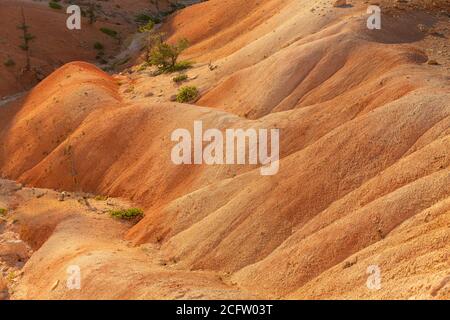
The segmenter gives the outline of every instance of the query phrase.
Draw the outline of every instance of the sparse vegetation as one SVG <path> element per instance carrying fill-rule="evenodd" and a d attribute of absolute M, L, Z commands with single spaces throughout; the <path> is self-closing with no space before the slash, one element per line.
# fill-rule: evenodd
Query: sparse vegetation
<path fill-rule="evenodd" d="M 5 60 L 4 63 L 5 66 L 8 67 L 14 66 L 15 64 L 14 60 L 13 60 L 10 58 L 9 58 Z"/>
<path fill-rule="evenodd" d="M 186 69 L 190 67 L 193 63 L 186 61 L 177 62 L 179 56 L 189 45 L 188 39 L 181 39 L 175 44 L 169 44 L 163 41 L 163 34 L 159 34 L 152 37 L 152 44 L 151 49 L 148 55 L 149 64 L 153 65 L 157 67 L 160 73 L 174 72 Z"/>
<path fill-rule="evenodd" d="M 143 63 L 137 67 L 137 71 L 143 71 L 147 69 L 149 65 L 147 62 L 145 62 Z"/>
<path fill-rule="evenodd" d="M 175 83 L 180 83 L 186 81 L 188 78 L 189 77 L 185 74 L 180 74 L 176 76 L 172 79 Z"/>
<path fill-rule="evenodd" d="M 138 31 L 141 33 L 149 32 L 153 29 L 155 24 L 154 23 L 153 21 L 150 21 L 148 22 L 144 25 L 139 27 Z"/>
<path fill-rule="evenodd" d="M 3 208 L 0 208 L 0 216 L 2 216 L 6 215 L 7 209 Z"/>
<path fill-rule="evenodd" d="M 144 13 L 140 13 L 135 16 L 135 22 L 143 24 L 145 24 L 150 21 L 151 21 L 151 17 L 148 15 Z"/>
<path fill-rule="evenodd" d="M 103 44 L 99 42 L 95 42 L 94 45 L 94 49 L 99 50 L 103 50 L 104 48 Z"/>
<path fill-rule="evenodd" d="M 29 42 L 35 38 L 35 37 L 28 32 L 29 27 L 26 23 L 25 15 L 22 7 L 21 6 L 21 10 L 22 22 L 18 27 L 18 29 L 22 30 L 23 33 L 21 39 L 22 37 L 23 42 L 19 47 L 26 52 L 26 63 L 25 70 L 28 71 L 31 69 L 30 57 L 29 48 Z"/>
<path fill-rule="evenodd" d="M 54 9 L 59 10 L 63 8 L 62 5 L 61 5 L 58 3 L 54 1 L 50 1 L 48 5 L 49 5 L 50 8 Z"/>
<path fill-rule="evenodd" d="M 108 198 L 108 196 L 100 195 L 98 195 L 94 197 L 94 200 L 99 201 L 106 201 Z"/>
<path fill-rule="evenodd" d="M 174 72 L 181 71 L 191 68 L 192 68 L 192 62 L 188 61 L 179 61 L 181 62 L 177 62 L 170 70 L 170 72 Z"/>
<path fill-rule="evenodd" d="M 129 220 L 142 218 L 144 214 L 143 210 L 138 208 L 129 208 L 131 209 L 112 210 L 109 212 L 112 217 L 122 219 Z"/>
<path fill-rule="evenodd" d="M 191 102 L 195 100 L 198 97 L 199 93 L 198 89 L 194 86 L 187 86 L 179 89 L 176 99 L 177 102 L 184 103 Z"/>
<path fill-rule="evenodd" d="M 145 13 L 140 13 L 135 16 L 135 21 L 140 24 L 147 24 L 148 22 L 152 22 L 153 24 L 157 24 L 161 23 L 161 19 L 160 18 L 155 16 L 151 16 Z"/>
<path fill-rule="evenodd" d="M 111 37 L 116 38 L 118 37 L 118 32 L 114 30 L 104 27 L 100 28 L 100 31 L 107 35 Z"/>
<path fill-rule="evenodd" d="M 9 272 L 6 278 L 7 282 L 10 283 L 15 279 L 17 275 L 16 274 L 14 271 L 10 271 L 12 272 Z"/>

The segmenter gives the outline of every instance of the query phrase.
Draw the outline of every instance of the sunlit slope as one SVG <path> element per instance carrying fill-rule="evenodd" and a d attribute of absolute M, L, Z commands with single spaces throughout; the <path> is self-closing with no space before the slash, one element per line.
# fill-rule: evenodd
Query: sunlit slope
<path fill-rule="evenodd" d="M 184 36 L 193 38 L 193 45 L 184 55 L 199 62 L 191 72 L 199 76 L 193 81 L 204 93 L 197 106 L 170 102 L 158 103 L 151 97 L 140 96 L 134 99 L 123 93 L 122 76 L 110 76 L 85 63 L 74 63 L 64 66 L 40 84 L 23 100 L 0 108 L 0 174 L 29 184 L 57 189 L 80 190 L 125 197 L 136 201 L 146 208 L 146 217 L 126 233 L 126 238 L 137 244 L 150 243 L 160 246 L 162 256 L 180 270 L 204 270 L 230 273 L 233 286 L 270 297 L 309 298 L 449 298 L 449 284 L 444 280 L 449 271 L 450 119 L 450 86 L 448 74 L 443 68 L 426 64 L 428 56 L 414 44 L 424 37 L 414 26 L 430 17 L 425 13 L 404 12 L 399 20 L 387 17 L 380 32 L 367 30 L 365 6 L 342 9 L 323 3 L 324 13 L 317 15 L 317 5 L 307 1 L 248 1 L 240 7 L 239 1 L 216 1 L 212 0 L 182 11 L 164 26 L 174 39 Z M 202 120 L 204 128 L 281 128 L 281 158 L 279 174 L 262 177 L 255 166 L 176 166 L 170 161 L 170 134 L 177 128 L 192 129 L 194 120 Z M 366 288 L 367 268 L 378 264 L 383 276 L 383 290 L 371 291 Z M 164 87 L 168 78 L 137 75 L 134 83 L 136 92 L 148 85 Z M 211 72 L 207 66 L 210 60 L 219 67 Z"/>

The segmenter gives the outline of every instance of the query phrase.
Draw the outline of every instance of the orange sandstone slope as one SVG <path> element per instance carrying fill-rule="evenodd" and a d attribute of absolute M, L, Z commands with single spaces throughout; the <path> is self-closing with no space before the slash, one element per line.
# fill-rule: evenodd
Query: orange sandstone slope
<path fill-rule="evenodd" d="M 66 7 L 70 5 L 67 0 L 60 2 L 62 9 L 53 9 L 49 7 L 49 1 L 13 0 L 0 0 L 0 28 L 1 32 L 0 41 L 1 48 L 0 53 L 0 97 L 28 90 L 43 78 L 65 63 L 75 60 L 82 60 L 100 63 L 100 59 L 96 60 L 96 56 L 109 61 L 119 50 L 121 46 L 117 40 L 101 32 L 99 28 L 107 28 L 117 31 L 126 45 L 126 38 L 136 30 L 135 15 L 142 12 L 157 11 L 147 0 L 107 1 L 97 1 L 96 22 L 90 25 L 87 18 L 82 18 L 81 30 L 69 30 L 66 26 L 66 21 L 69 16 L 66 12 Z M 22 71 L 26 64 L 26 53 L 19 47 L 22 43 L 22 31 L 16 27 L 23 23 L 21 10 L 22 8 L 26 23 L 29 27 L 29 33 L 35 37 L 29 44 L 30 49 L 31 71 L 27 72 Z M 98 42 L 105 47 L 101 50 L 96 50 L 93 45 Z M 167 6 L 167 1 L 160 1 L 162 10 Z M 120 4 L 124 7 L 118 15 L 117 8 Z M 12 61 L 14 65 L 4 65 L 8 61 Z M 71 3 L 78 3 L 76 0 Z"/>
<path fill-rule="evenodd" d="M 150 77 L 146 72 L 109 76 L 86 63 L 75 62 L 61 68 L 32 90 L 27 97 L 0 107 L 0 175 L 35 186 L 97 193 L 125 197 L 139 203 L 147 209 L 145 218 L 127 232 L 126 238 L 137 244 L 152 243 L 159 247 L 158 252 L 178 270 L 228 273 L 230 283 L 241 290 L 268 297 L 307 298 L 450 298 L 450 186 L 450 77 L 445 65 L 430 65 L 422 43 L 437 43 L 417 28 L 418 23 L 434 27 L 448 37 L 448 18 L 433 11 L 387 8 L 382 30 L 369 30 L 365 27 L 367 7 L 358 1 L 352 7 L 336 8 L 329 2 L 267 0 L 263 1 L 212 0 L 183 10 L 172 18 L 165 27 L 172 40 L 184 36 L 192 39 L 193 46 L 184 54 L 198 63 L 189 72 L 191 84 L 200 87 L 202 96 L 196 105 L 172 103 L 168 99 L 176 90 L 169 76 Z M 205 128 L 281 128 L 281 159 L 279 174 L 262 177 L 255 166 L 174 166 L 170 160 L 170 133 L 177 128 L 192 129 L 194 120 L 202 120 Z M 369 290 L 366 285 L 368 267 L 375 265 L 381 270 L 382 286 L 381 290 Z M 209 61 L 218 68 L 211 71 L 208 66 Z M 150 90 L 161 94 L 148 95 Z"/>

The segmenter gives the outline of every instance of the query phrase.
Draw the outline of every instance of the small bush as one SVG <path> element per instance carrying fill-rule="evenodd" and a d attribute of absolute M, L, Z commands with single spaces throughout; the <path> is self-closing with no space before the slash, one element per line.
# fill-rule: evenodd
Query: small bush
<path fill-rule="evenodd" d="M 172 79 L 175 83 L 180 83 L 187 80 L 188 78 L 189 77 L 185 74 L 181 74 L 177 76 Z"/>
<path fill-rule="evenodd" d="M 103 50 L 104 48 L 104 46 L 99 42 L 95 42 L 94 45 L 94 49 L 99 50 Z"/>
<path fill-rule="evenodd" d="M 144 213 L 142 209 L 136 208 L 131 208 L 129 209 L 116 210 L 112 210 L 111 209 L 110 214 L 112 217 L 121 219 L 130 220 L 137 218 L 142 218 Z"/>
<path fill-rule="evenodd" d="M 194 86 L 186 86 L 188 87 L 184 87 L 180 88 L 176 98 L 176 101 L 182 103 L 190 102 L 194 100 L 198 97 L 199 93 L 198 89 Z"/>
<path fill-rule="evenodd" d="M 158 17 L 152 17 L 151 20 L 154 24 L 159 24 L 163 21 Z"/>
<path fill-rule="evenodd" d="M 179 61 L 181 62 L 177 62 L 173 67 L 169 68 L 169 71 L 172 72 L 182 71 L 187 69 L 192 68 L 192 62 L 188 61 Z"/>
<path fill-rule="evenodd" d="M 139 27 L 138 31 L 141 33 L 150 32 L 154 27 L 154 22 L 152 21 L 150 21 L 144 25 L 140 27 Z"/>
<path fill-rule="evenodd" d="M 152 18 L 148 15 L 144 13 L 140 13 L 135 16 L 135 22 L 145 24 L 149 22 Z"/>
<path fill-rule="evenodd" d="M 3 208 L 0 208 L 0 216 L 2 216 L 6 215 L 7 210 Z"/>
<path fill-rule="evenodd" d="M 100 31 L 111 37 L 116 38 L 118 37 L 118 35 L 117 31 L 107 28 L 103 27 L 99 29 L 101 30 Z"/>
<path fill-rule="evenodd" d="M 15 272 L 14 271 L 10 271 L 12 272 L 9 272 L 6 278 L 6 279 L 8 283 L 12 283 L 13 281 L 17 276 Z"/>
<path fill-rule="evenodd" d="M 140 24 L 148 24 L 146 23 L 151 22 L 154 24 L 158 24 L 162 22 L 160 18 L 143 13 L 142 13 L 135 15 L 135 22 L 139 23 Z"/>
<path fill-rule="evenodd" d="M 108 198 L 108 196 L 100 195 L 96 195 L 98 196 L 95 196 L 94 200 L 99 201 L 106 201 Z"/>
<path fill-rule="evenodd" d="M 15 64 L 14 60 L 13 60 L 10 58 L 9 58 L 5 60 L 4 63 L 5 66 L 8 67 L 14 66 Z"/>
<path fill-rule="evenodd" d="M 142 64 L 138 66 L 137 71 L 143 71 L 147 69 L 149 65 L 147 62 L 146 62 L 142 63 Z"/>
<path fill-rule="evenodd" d="M 168 72 L 172 72 L 176 71 L 183 70 L 191 66 L 191 62 L 177 62 L 179 56 L 189 45 L 188 39 L 183 39 L 179 40 L 176 44 L 169 44 L 163 41 L 163 34 L 153 36 L 152 40 L 153 44 L 151 49 L 149 53 L 149 63 L 157 67 L 160 73 Z"/>
<path fill-rule="evenodd" d="M 61 5 L 53 1 L 50 1 L 52 2 L 48 2 L 50 3 L 48 4 L 50 8 L 59 10 L 63 8 Z"/>

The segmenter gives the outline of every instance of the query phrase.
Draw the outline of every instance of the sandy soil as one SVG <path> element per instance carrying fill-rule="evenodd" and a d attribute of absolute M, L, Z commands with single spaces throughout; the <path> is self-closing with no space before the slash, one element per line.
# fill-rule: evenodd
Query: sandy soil
<path fill-rule="evenodd" d="M 198 86 L 202 96 L 194 105 L 170 102 L 178 87 L 169 75 L 154 76 L 137 65 L 112 76 L 85 62 L 74 62 L 59 68 L 26 95 L 0 106 L 0 176 L 34 187 L 107 195 L 128 200 L 145 209 L 145 217 L 135 225 L 122 224 L 102 214 L 88 212 L 74 200 L 58 202 L 52 192 L 42 198 L 21 195 L 32 189 L 8 191 L 2 200 L 8 209 L 8 219 L 18 219 L 24 227 L 15 231 L 34 251 L 22 269 L 23 273 L 11 287 L 13 298 L 168 298 L 229 298 L 348 299 L 450 299 L 450 80 L 448 56 L 449 20 L 447 3 L 381 1 L 383 17 L 382 30 L 366 29 L 368 1 L 351 1 L 349 6 L 338 8 L 330 1 L 267 0 L 263 1 L 211 0 L 175 13 L 162 27 L 169 35 L 169 42 L 186 36 L 193 44 L 182 56 L 195 62 L 186 84 Z M 170 160 L 170 133 L 177 128 L 192 129 L 193 120 L 202 120 L 205 128 L 281 128 L 280 171 L 276 176 L 261 176 L 257 166 L 175 166 Z M 63 285 L 67 265 L 81 265 L 83 290 L 67 291 Z M 367 286 L 369 267 L 376 266 L 381 272 L 381 287 L 375 290 Z M 46 278 L 38 270 L 52 270 Z"/>

